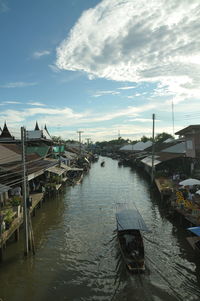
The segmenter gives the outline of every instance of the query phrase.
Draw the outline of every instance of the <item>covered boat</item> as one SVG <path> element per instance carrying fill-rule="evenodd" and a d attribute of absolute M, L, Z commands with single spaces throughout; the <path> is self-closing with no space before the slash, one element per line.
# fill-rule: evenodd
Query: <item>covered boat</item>
<path fill-rule="evenodd" d="M 130 208 L 130 206 L 126 204 L 117 204 L 117 211 L 116 215 L 117 227 L 117 234 L 121 252 L 126 265 L 130 271 L 137 272 L 144 271 L 145 269 L 144 249 L 143 240 L 141 233 L 141 231 L 149 231 L 143 219 L 138 210 L 134 208 Z"/>
<path fill-rule="evenodd" d="M 101 167 L 104 167 L 105 163 L 105 161 L 102 161 L 101 163 Z"/>

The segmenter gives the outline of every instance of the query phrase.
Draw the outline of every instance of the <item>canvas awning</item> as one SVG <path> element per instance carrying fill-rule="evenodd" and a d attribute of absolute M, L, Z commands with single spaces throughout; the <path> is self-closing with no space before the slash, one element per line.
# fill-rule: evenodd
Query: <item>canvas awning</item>
<path fill-rule="evenodd" d="M 29 181 L 39 176 L 40 174 L 41 176 L 44 172 L 44 170 L 41 170 L 37 171 L 28 175 L 28 181 Z"/>
<path fill-rule="evenodd" d="M 6 192 L 7 192 L 11 189 L 13 189 L 9 186 L 5 186 L 7 185 L 0 184 L 0 194 Z"/>
<path fill-rule="evenodd" d="M 50 172 L 54 173 L 58 175 L 62 175 L 66 170 L 63 168 L 61 168 L 57 166 L 55 166 L 57 167 L 53 166 L 46 169 L 46 170 Z"/>
<path fill-rule="evenodd" d="M 61 167 L 65 169 L 67 171 L 83 171 L 83 169 L 81 168 L 71 167 L 66 165 L 62 163 L 61 162 Z"/>
<path fill-rule="evenodd" d="M 140 161 L 143 162 L 141 163 L 145 163 L 144 164 L 149 166 L 152 167 L 152 157 L 146 156 L 148 157 L 146 157 Z M 157 157 L 154 157 L 154 166 L 159 165 L 157 164 L 163 163 L 155 158 Z"/>
<path fill-rule="evenodd" d="M 123 209 L 116 213 L 117 224 L 118 228 L 119 231 L 128 230 L 136 230 L 149 231 L 141 215 L 137 209 L 127 208 L 125 206 L 125 209 Z"/>

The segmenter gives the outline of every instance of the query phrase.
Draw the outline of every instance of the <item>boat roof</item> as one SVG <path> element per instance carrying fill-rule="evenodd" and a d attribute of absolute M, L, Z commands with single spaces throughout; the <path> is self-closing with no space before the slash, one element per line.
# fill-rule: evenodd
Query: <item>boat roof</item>
<path fill-rule="evenodd" d="M 116 217 L 118 229 L 118 231 L 131 230 L 136 230 L 149 231 L 149 230 L 144 221 L 141 215 L 137 209 L 133 208 L 127 208 L 127 205 L 126 207 L 122 209 L 122 208 L 116 213 Z M 122 207 L 121 205 L 120 207 Z"/>
<path fill-rule="evenodd" d="M 198 236 L 200 236 L 200 226 L 196 227 L 191 227 L 186 230 L 188 230 L 197 235 Z"/>

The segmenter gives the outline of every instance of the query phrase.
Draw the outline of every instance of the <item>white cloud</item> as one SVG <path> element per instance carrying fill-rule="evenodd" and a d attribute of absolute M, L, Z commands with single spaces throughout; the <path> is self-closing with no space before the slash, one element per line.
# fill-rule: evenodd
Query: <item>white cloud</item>
<path fill-rule="evenodd" d="M 6 2 L 2 0 L 0 0 L 0 13 L 3 13 L 9 10 L 9 8 Z"/>
<path fill-rule="evenodd" d="M 26 104 L 33 106 L 47 106 L 45 104 L 38 102 L 29 102 Z"/>
<path fill-rule="evenodd" d="M 103 0 L 95 7 L 84 12 L 72 30 L 70 34 L 61 44 L 57 49 L 57 59 L 56 63 L 58 68 L 66 70 L 84 71 L 92 78 L 98 77 L 116 81 L 162 83 L 160 84 L 167 87 L 159 93 L 176 95 L 178 103 L 186 98 L 195 98 L 199 97 L 200 89 L 200 69 L 199 60 L 200 38 L 199 34 L 200 18 L 200 1 L 160 0 L 149 1 L 143 0 Z"/>
<path fill-rule="evenodd" d="M 60 72 L 60 70 L 57 66 L 53 64 L 49 64 L 48 66 L 52 71 L 56 73 Z"/>
<path fill-rule="evenodd" d="M 50 51 L 46 50 L 42 50 L 44 51 L 37 51 L 33 53 L 33 57 L 36 59 L 38 59 L 44 56 L 46 56 L 50 54 Z"/>
<path fill-rule="evenodd" d="M 150 122 L 152 123 L 152 119 L 148 118 L 136 118 L 128 120 L 131 122 L 134 121 L 145 123 Z M 157 119 L 156 121 L 158 121 Z"/>
<path fill-rule="evenodd" d="M 35 82 L 11 82 L 3 85 L 0 85 L 0 88 L 18 88 L 30 86 L 34 86 L 38 84 Z"/>
<path fill-rule="evenodd" d="M 23 104 L 21 102 L 17 101 L 6 101 L 1 104 Z"/>
<path fill-rule="evenodd" d="M 119 95 L 120 93 L 121 92 L 113 91 L 98 91 L 92 96 L 94 97 L 98 97 L 106 95 Z"/>
<path fill-rule="evenodd" d="M 135 89 L 137 87 L 135 86 L 127 86 L 118 88 L 120 90 L 124 90 Z"/>

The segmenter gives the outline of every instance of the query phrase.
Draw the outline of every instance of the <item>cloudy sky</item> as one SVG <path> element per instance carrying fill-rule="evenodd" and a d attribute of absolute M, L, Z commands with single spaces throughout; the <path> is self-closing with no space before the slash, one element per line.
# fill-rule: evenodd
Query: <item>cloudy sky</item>
<path fill-rule="evenodd" d="M 78 139 L 77 130 L 83 130 L 83 139 L 89 138 L 93 141 L 109 140 L 117 138 L 119 134 L 124 138 L 137 139 L 145 135 L 152 136 L 152 113 L 156 115 L 156 133 L 167 132 L 172 134 L 186 126 L 199 123 L 200 113 L 200 0 L 101 0 L 44 0 L 40 1 L 22 0 L 17 1 L 5 0 L 0 1 L 0 127 L 6 121 L 9 128 L 16 129 L 23 125 L 32 130 L 37 120 L 41 129 L 46 124 L 51 134 L 61 136 L 67 139 Z"/>

